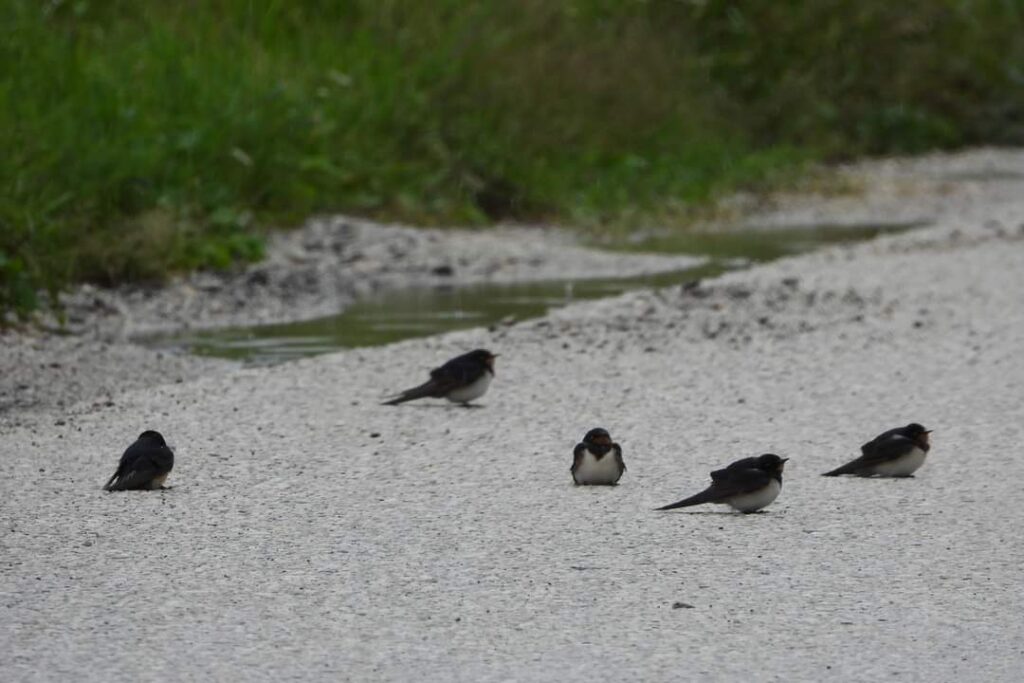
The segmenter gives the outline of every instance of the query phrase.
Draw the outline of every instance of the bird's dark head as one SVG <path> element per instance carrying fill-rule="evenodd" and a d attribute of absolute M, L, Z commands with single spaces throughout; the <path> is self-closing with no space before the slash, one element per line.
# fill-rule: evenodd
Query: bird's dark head
<path fill-rule="evenodd" d="M 757 467 L 763 471 L 772 474 L 781 474 L 788 459 L 789 458 L 783 458 L 777 455 L 768 453 L 770 454 L 764 454 L 758 457 Z"/>
<path fill-rule="evenodd" d="M 152 430 L 146 430 L 138 436 L 138 440 L 158 446 L 167 446 L 163 436 L 159 432 Z"/>
<path fill-rule="evenodd" d="M 611 437 L 608 431 L 602 428 L 596 428 L 588 431 L 584 437 L 583 441 L 592 452 L 596 455 L 603 454 L 610 450 L 613 444 Z"/>
<path fill-rule="evenodd" d="M 612 442 L 609 432 L 602 428 L 594 428 L 587 432 L 584 438 L 584 442 L 606 445 L 610 445 Z"/>
<path fill-rule="evenodd" d="M 466 355 L 468 355 L 481 363 L 493 371 L 494 367 L 494 361 L 498 354 L 494 354 L 488 350 L 484 349 L 477 349 Z"/>
<path fill-rule="evenodd" d="M 905 435 L 909 438 L 922 444 L 927 445 L 929 444 L 929 435 L 932 431 L 927 429 L 919 423 L 911 423 L 903 428 Z"/>

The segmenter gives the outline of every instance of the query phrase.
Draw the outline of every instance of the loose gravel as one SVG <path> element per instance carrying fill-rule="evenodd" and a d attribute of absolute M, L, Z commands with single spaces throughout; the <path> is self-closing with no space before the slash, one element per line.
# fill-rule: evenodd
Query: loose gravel
<path fill-rule="evenodd" d="M 1024 473 L 1021 397 L 1024 390 L 1024 182 L 1008 178 L 957 181 L 962 201 L 932 216 L 935 227 L 777 262 L 691 286 L 572 305 L 539 320 L 315 357 L 270 368 L 229 371 L 110 393 L 110 404 L 27 411 L 0 436 L 0 679 L 15 681 L 80 680 L 561 680 L 833 680 L 1017 681 L 1024 667 L 1024 543 L 1017 500 Z M 745 516 L 714 508 L 659 514 L 651 509 L 703 488 L 709 470 L 762 451 L 790 456 L 781 497 L 763 514 Z M 395 408 L 378 405 L 384 395 L 419 381 L 439 361 L 478 345 L 501 353 L 496 381 L 477 409 L 426 401 Z M 932 453 L 914 480 L 820 478 L 880 431 L 914 420 L 934 429 Z M 145 428 L 159 428 L 177 450 L 177 464 L 163 493 L 104 494 L 99 489 L 125 446 Z M 573 443 L 600 424 L 623 445 L 628 470 L 618 488 L 572 487 L 569 471 Z M 1024 153 L 973 152 L 978 160 L 1024 163 Z M 927 170 L 961 156 L 912 162 Z"/>

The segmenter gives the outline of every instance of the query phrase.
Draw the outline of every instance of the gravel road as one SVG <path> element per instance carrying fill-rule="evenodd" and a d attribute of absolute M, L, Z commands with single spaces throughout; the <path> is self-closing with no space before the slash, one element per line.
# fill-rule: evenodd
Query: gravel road
<path fill-rule="evenodd" d="M 859 681 L 1018 681 L 1024 671 L 1024 512 L 1013 506 L 1024 480 L 1024 408 L 1024 181 L 1006 177 L 992 201 L 962 203 L 927 229 L 789 259 L 693 286 L 584 303 L 506 329 L 471 331 L 132 389 L 97 405 L 28 413 L 0 439 L 0 678 L 6 681 L 268 680 L 590 681 L 594 680 Z M 713 507 L 658 514 L 651 509 L 703 488 L 709 471 L 740 457 L 769 451 L 790 457 L 782 495 L 764 514 L 744 516 Z M 381 396 L 419 381 L 430 367 L 477 345 L 501 353 L 496 381 L 476 410 L 426 402 L 393 408 L 378 405 Z M 913 480 L 820 478 L 878 432 L 914 420 L 935 430 L 929 461 Z M 99 490 L 124 447 L 144 428 L 159 428 L 177 450 L 177 464 L 165 492 L 105 494 Z M 623 446 L 628 470 L 616 488 L 575 488 L 568 473 L 572 447 L 587 429 L 604 425 Z"/>

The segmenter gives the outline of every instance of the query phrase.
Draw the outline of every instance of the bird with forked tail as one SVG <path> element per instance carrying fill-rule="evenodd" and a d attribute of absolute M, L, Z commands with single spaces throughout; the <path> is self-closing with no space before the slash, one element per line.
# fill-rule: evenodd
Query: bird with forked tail
<path fill-rule="evenodd" d="M 906 426 L 888 430 L 861 446 L 861 456 L 842 466 L 823 474 L 823 476 L 836 476 L 850 474 L 862 477 L 878 476 L 885 477 L 912 477 L 914 472 L 922 466 L 930 448 L 930 431 L 917 423 L 912 423 Z"/>
<path fill-rule="evenodd" d="M 711 472 L 712 484 L 701 492 L 678 502 L 658 508 L 658 510 L 669 510 L 709 503 L 728 505 L 734 509 L 744 513 L 752 513 L 764 508 L 775 500 L 781 491 L 783 467 L 788 458 L 782 458 L 774 454 L 764 454 L 757 457 L 749 457 L 734 462 L 725 468 Z"/>
<path fill-rule="evenodd" d="M 466 405 L 485 394 L 495 374 L 494 361 L 497 355 L 485 349 L 478 349 L 452 359 L 430 372 L 430 378 L 427 382 L 402 392 L 395 397 L 383 403 L 383 405 L 395 405 L 423 398 L 444 398 L 452 402 Z"/>

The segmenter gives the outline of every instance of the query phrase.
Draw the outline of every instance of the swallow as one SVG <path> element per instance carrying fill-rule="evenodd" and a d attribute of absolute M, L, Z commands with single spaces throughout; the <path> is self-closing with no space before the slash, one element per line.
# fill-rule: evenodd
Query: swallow
<path fill-rule="evenodd" d="M 495 374 L 494 361 L 497 356 L 486 349 L 478 349 L 452 359 L 430 372 L 430 379 L 422 385 L 403 391 L 395 397 L 383 403 L 383 405 L 397 405 L 405 402 L 427 397 L 444 398 L 452 402 L 466 405 L 485 394 Z"/>
<path fill-rule="evenodd" d="M 765 454 L 760 456 L 741 459 L 722 469 L 711 472 L 712 483 L 707 489 L 695 495 L 675 503 L 657 509 L 668 510 L 707 503 L 726 504 L 742 513 L 750 513 L 760 510 L 774 501 L 781 491 L 783 467 L 788 458 L 782 458 L 774 454 Z"/>
<path fill-rule="evenodd" d="M 174 454 L 158 431 L 146 430 L 125 451 L 121 457 L 117 470 L 102 488 L 107 491 L 144 490 L 162 489 L 165 481 L 173 468 Z"/>
<path fill-rule="evenodd" d="M 850 474 L 865 477 L 876 475 L 884 477 L 912 477 L 914 472 L 923 465 L 930 446 L 929 430 L 917 423 L 912 423 L 907 426 L 888 430 L 861 446 L 861 456 L 837 469 L 824 473 L 823 476 L 835 476 Z"/>
<path fill-rule="evenodd" d="M 583 441 L 575 446 L 573 463 L 570 469 L 575 485 L 616 485 L 626 469 L 623 459 L 621 447 L 617 443 L 613 443 L 609 434 L 605 429 L 597 428 L 591 430 L 584 436 Z"/>

